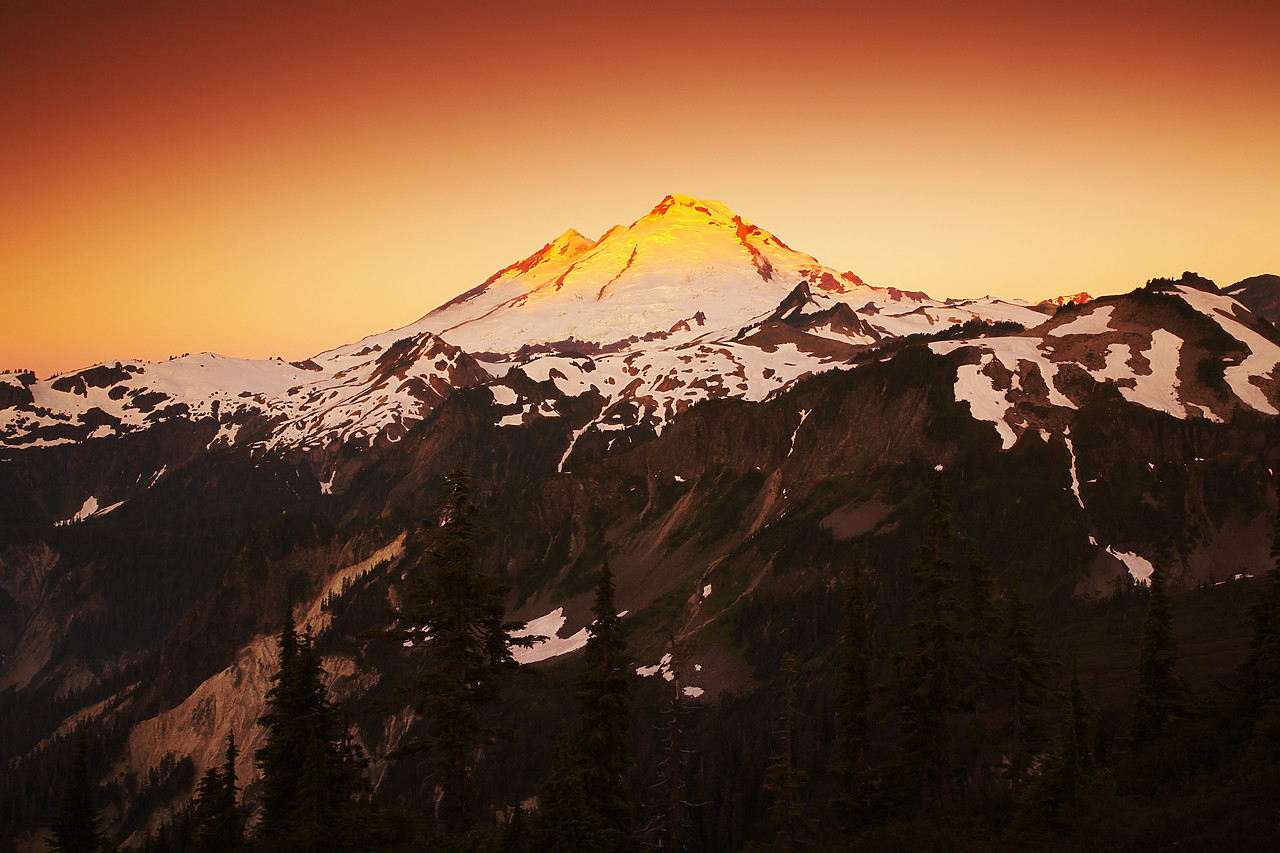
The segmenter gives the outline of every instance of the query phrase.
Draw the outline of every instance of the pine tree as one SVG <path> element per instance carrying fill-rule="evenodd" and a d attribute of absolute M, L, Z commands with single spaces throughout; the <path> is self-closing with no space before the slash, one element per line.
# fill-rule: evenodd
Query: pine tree
<path fill-rule="evenodd" d="M 664 756 L 659 768 L 658 789 L 661 797 L 653 818 L 645 830 L 646 842 L 651 849 L 667 851 L 681 851 L 684 847 L 688 826 L 687 813 L 687 799 L 688 791 L 685 779 L 687 763 L 687 753 L 684 747 L 684 715 L 686 706 L 681 675 L 684 656 L 672 629 L 668 643 L 670 658 L 667 674 L 669 678 L 669 701 L 665 711 L 666 722 L 664 728 Z"/>
<path fill-rule="evenodd" d="M 1173 672 L 1177 659 L 1177 642 L 1173 631 L 1169 600 L 1165 587 L 1165 573 L 1162 561 L 1158 561 L 1150 577 L 1148 610 L 1144 622 L 1130 722 L 1130 741 L 1135 748 L 1141 750 L 1155 743 L 1168 726 L 1181 713 L 1185 689 Z"/>
<path fill-rule="evenodd" d="M 1002 626 L 1002 617 L 996 598 L 996 582 L 994 574 L 976 548 L 970 547 L 967 554 L 967 593 L 964 611 L 964 636 L 966 647 L 966 683 L 958 698 L 968 717 L 969 787 L 977 787 L 987 783 L 991 774 L 993 736 L 985 722 L 990 712 L 997 680 L 996 649 Z"/>
<path fill-rule="evenodd" d="M 1016 587 L 1009 592 L 1006 642 L 1003 652 L 1008 699 L 1008 715 L 1004 730 L 1009 757 L 1009 776 L 1014 785 L 1026 782 L 1035 757 L 1044 749 L 1046 737 L 1042 715 L 1044 707 L 1052 693 L 1048 685 L 1049 670 L 1055 664 L 1040 646 L 1037 633 L 1030 619 L 1031 604 L 1025 603 Z"/>
<path fill-rule="evenodd" d="M 1094 761 L 1089 747 L 1090 739 L 1090 713 L 1087 701 L 1079 680 L 1077 664 L 1073 662 L 1072 675 L 1067 696 L 1067 711 L 1073 730 L 1073 734 L 1081 767 L 1086 768 L 1090 767 Z"/>
<path fill-rule="evenodd" d="M 525 816 L 525 812 L 521 804 L 517 803 L 506 817 L 503 823 L 498 846 L 498 853 L 529 853 L 532 848 L 532 841 L 529 826 Z"/>
<path fill-rule="evenodd" d="M 1241 686 L 1247 713 L 1260 717 L 1266 709 L 1280 709 L 1280 496 L 1277 500 L 1277 515 L 1271 552 L 1273 564 L 1266 573 L 1263 588 L 1251 611 L 1254 621 L 1254 630 L 1248 654 L 1241 667 Z"/>
<path fill-rule="evenodd" d="M 52 825 L 51 849 L 60 853 L 91 853 L 100 849 L 102 842 L 97 813 L 93 803 L 93 790 L 88 771 L 88 735 L 82 730 L 71 770 L 71 779 L 65 791 L 57 814 Z"/>
<path fill-rule="evenodd" d="M 233 734 L 229 733 L 222 768 L 210 767 L 198 787 L 194 808 L 197 824 L 197 848 L 206 851 L 223 851 L 232 850 L 243 842 L 243 815 L 237 805 L 237 777 L 235 764 L 238 754 Z"/>
<path fill-rule="evenodd" d="M 305 730 L 300 730 L 300 722 L 307 714 L 306 704 L 298 689 L 300 660 L 299 644 L 292 612 L 287 610 L 283 627 L 278 639 L 278 666 L 273 685 L 266 695 L 267 708 L 257 722 L 267 728 L 266 742 L 254 755 L 262 777 L 262 791 L 259 796 L 260 814 L 257 831 L 258 837 L 277 837 L 282 834 L 285 823 L 295 804 L 298 780 L 301 774 L 300 756 L 305 745 Z"/>
<path fill-rule="evenodd" d="M 798 667 L 794 656 L 787 652 L 782 659 L 782 674 L 785 686 L 783 710 L 779 718 L 779 742 L 776 755 L 766 771 L 765 790 L 771 794 L 773 800 L 769 812 L 771 822 L 776 830 L 779 847 L 786 853 L 797 850 L 808 843 L 812 830 L 812 820 L 805 801 L 803 789 L 807 781 L 807 774 L 794 765 L 796 710 L 794 693 Z"/>
<path fill-rule="evenodd" d="M 831 803 L 837 818 L 845 831 L 853 831 L 865 807 L 862 798 L 870 738 L 870 679 L 871 645 L 861 564 L 855 563 L 846 582 L 840 650 L 840 679 L 836 702 L 837 737 L 830 769 L 837 780 L 838 790 Z"/>
<path fill-rule="evenodd" d="M 323 684 L 320 662 L 310 635 L 299 639 L 290 615 L 280 636 L 280 668 L 267 695 L 267 708 L 258 723 L 268 729 L 266 743 L 255 755 L 262 774 L 261 815 L 256 837 L 270 845 L 285 846 L 304 851 L 337 849 L 342 843 L 340 828 L 351 805 L 353 795 L 361 788 L 360 769 L 348 761 L 342 745 L 347 735 Z"/>
<path fill-rule="evenodd" d="M 633 662 L 620 635 L 620 623 L 614 601 L 613 576 L 606 558 L 596 589 L 593 608 L 594 620 L 588 627 L 588 637 L 583 656 L 586 668 L 578 685 L 579 722 L 582 777 L 591 807 L 597 811 L 612 837 L 611 850 L 627 850 L 635 847 L 632 807 L 626 788 L 633 761 L 631 739 L 632 709 L 631 683 L 634 678 Z"/>
<path fill-rule="evenodd" d="M 914 649 L 894 656 L 905 665 L 896 686 L 906 694 L 903 701 L 903 747 L 908 770 L 919 784 L 919 805 L 928 810 L 949 797 L 952 771 L 951 747 L 955 716 L 958 712 L 959 686 L 956 680 L 960 662 L 956 647 L 962 635 L 959 625 L 960 606 L 953 593 L 954 581 L 945 548 L 952 535 L 949 509 L 940 474 L 935 478 L 931 495 L 931 516 L 928 533 L 911 572 L 913 621 L 904 631 L 914 640 Z"/>
<path fill-rule="evenodd" d="M 567 735 L 562 735 L 558 744 L 550 774 L 544 786 L 535 823 L 535 848 L 541 853 L 578 853 L 608 850 L 612 843 L 611 833 L 599 815 L 589 804 L 586 786 L 578 764 L 572 756 Z"/>
<path fill-rule="evenodd" d="M 1082 780 L 1088 760 L 1086 741 L 1088 730 L 1088 712 L 1076 669 L 1073 665 L 1071 682 L 1066 698 L 1063 718 L 1059 732 L 1057 748 L 1047 762 L 1047 767 L 1041 778 L 1037 780 L 1032 798 L 1036 806 L 1054 816 L 1064 811 L 1073 813 L 1079 809 Z"/>
<path fill-rule="evenodd" d="M 512 646 L 529 647 L 541 637 L 512 638 L 511 634 L 524 628 L 524 622 L 504 621 L 507 586 L 476 568 L 476 508 L 470 498 L 470 477 L 460 466 L 446 480 L 446 492 L 437 505 L 439 528 L 431 532 L 423 562 L 408 582 L 406 608 L 397 615 L 406 629 L 401 636 L 422 653 L 420 676 L 407 690 L 414 698 L 414 708 L 428 720 L 428 734 L 405 745 L 398 754 L 430 750 L 435 766 L 439 794 L 436 818 L 445 835 L 462 836 L 471 824 L 472 775 L 476 752 L 493 732 L 483 718 L 498 701 L 503 677 L 518 666 L 511 653 Z"/>

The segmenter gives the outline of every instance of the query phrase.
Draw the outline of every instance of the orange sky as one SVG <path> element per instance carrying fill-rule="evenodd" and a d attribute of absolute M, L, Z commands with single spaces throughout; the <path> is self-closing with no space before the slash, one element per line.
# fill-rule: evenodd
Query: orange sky
<path fill-rule="evenodd" d="M 299 358 L 412 320 L 573 226 L 591 237 L 641 216 L 670 191 L 716 199 L 822 262 L 875 283 L 951 296 L 992 294 L 1036 299 L 1074 291 L 1115 292 L 1191 268 L 1224 284 L 1280 266 L 1280 3 L 997 2 L 761 3 L 642 2 L 620 10 L 608 3 L 402 2 L 299 0 L 0 0 L 0 368 L 32 367 L 42 376 L 105 360 L 211 350 L 237 356 Z"/>

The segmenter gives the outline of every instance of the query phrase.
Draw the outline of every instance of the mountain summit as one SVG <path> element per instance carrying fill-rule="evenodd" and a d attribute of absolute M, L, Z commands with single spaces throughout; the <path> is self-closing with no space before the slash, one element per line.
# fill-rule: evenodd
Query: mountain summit
<path fill-rule="evenodd" d="M 722 203 L 669 194 L 648 214 L 627 226 L 615 226 L 594 243 L 571 229 L 524 260 L 504 268 L 481 285 L 433 310 L 410 328 L 434 332 L 472 353 L 510 353 L 515 346 L 577 341 L 603 346 L 635 336 L 670 333 L 673 327 L 702 313 L 706 328 L 693 328 L 690 334 L 737 329 L 770 312 L 799 282 L 807 280 L 832 293 L 845 293 L 863 285 L 856 276 L 827 269 L 809 255 L 791 249 L 777 237 L 738 216 Z"/>

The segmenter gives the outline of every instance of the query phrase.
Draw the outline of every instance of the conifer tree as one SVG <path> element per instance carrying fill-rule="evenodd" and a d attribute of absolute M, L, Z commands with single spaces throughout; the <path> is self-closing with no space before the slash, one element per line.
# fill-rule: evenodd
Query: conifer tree
<path fill-rule="evenodd" d="M 260 837 L 279 836 L 295 803 L 297 786 L 301 771 L 300 756 L 305 744 L 305 731 L 299 731 L 299 722 L 306 714 L 306 702 L 299 694 L 299 644 L 292 612 L 287 610 L 284 625 L 278 638 L 278 665 L 272 687 L 266 695 L 267 708 L 257 722 L 267 728 L 266 742 L 254 755 L 262 777 L 262 790 L 259 796 L 260 814 L 257 833 Z"/>
<path fill-rule="evenodd" d="M 97 813 L 93 801 L 93 790 L 88 771 L 88 735 L 82 730 L 71 769 L 71 777 L 52 825 L 51 849 L 60 853 L 93 853 L 101 848 L 102 840 Z"/>
<path fill-rule="evenodd" d="M 1081 767 L 1088 768 L 1093 763 L 1090 747 L 1090 713 L 1087 701 L 1080 683 L 1077 664 L 1073 662 L 1072 675 L 1067 696 L 1067 707 L 1068 717 L 1073 727 L 1073 733 Z"/>
<path fill-rule="evenodd" d="M 262 774 L 261 814 L 256 837 L 270 846 L 286 846 L 305 851 L 338 849 L 342 844 L 341 827 L 360 784 L 359 768 L 350 763 L 342 747 L 345 734 L 323 683 L 320 662 L 310 635 L 299 639 L 290 614 L 280 636 L 280 669 L 267 696 L 267 708 L 258 723 L 268 729 L 266 743 L 255 755 Z"/>
<path fill-rule="evenodd" d="M 678 851 L 683 850 L 688 826 L 686 808 L 688 791 L 685 779 L 687 755 L 684 745 L 683 719 L 685 704 L 681 674 L 684 655 L 677 642 L 673 628 L 668 641 L 670 660 L 668 667 L 670 698 L 665 710 L 666 722 L 664 728 L 664 756 L 659 768 L 659 783 L 660 800 L 652 820 L 645 830 L 646 842 L 650 848 L 665 851 Z"/>
<path fill-rule="evenodd" d="M 529 853 L 532 849 L 531 835 L 524 809 L 520 803 L 516 803 L 504 820 L 498 846 L 498 853 Z"/>
<path fill-rule="evenodd" d="M 934 480 L 931 495 L 931 516 L 928 532 L 911 572 L 913 621 L 904 630 L 914 641 L 914 649 L 895 655 L 904 665 L 902 675 L 895 684 L 906 693 L 903 702 L 903 747 L 909 771 L 919 783 L 919 804 L 926 810 L 949 798 L 952 770 L 951 748 L 955 716 L 958 712 L 959 688 L 955 677 L 959 669 L 959 658 L 956 647 L 963 634 L 959 626 L 960 606 L 953 593 L 954 581 L 945 549 L 952 536 L 949 508 L 940 473 Z"/>
<path fill-rule="evenodd" d="M 1277 515 L 1271 552 L 1273 563 L 1265 575 L 1264 585 L 1252 610 L 1254 629 L 1248 654 L 1241 667 L 1241 681 L 1247 712 L 1259 716 L 1265 709 L 1280 710 L 1280 496 L 1277 501 Z"/>
<path fill-rule="evenodd" d="M 863 808 L 861 797 L 870 740 L 870 679 L 871 645 L 861 564 L 855 562 L 846 582 L 840 650 L 840 679 L 836 702 L 837 735 L 831 769 L 837 780 L 838 789 L 832 803 L 837 818 L 845 831 L 852 831 Z"/>
<path fill-rule="evenodd" d="M 606 558 L 596 589 L 593 608 L 594 620 L 588 627 L 588 637 L 584 651 L 585 670 L 578 684 L 581 772 L 590 805 L 600 816 L 611 835 L 610 850 L 634 849 L 634 821 L 626 784 L 633 762 L 631 739 L 632 711 L 631 683 L 634 678 L 634 664 L 620 635 L 620 622 L 615 605 L 613 576 Z"/>
<path fill-rule="evenodd" d="M 550 774 L 544 785 L 536 820 L 535 847 L 540 853 L 576 853 L 609 850 L 612 843 L 611 833 L 599 815 L 590 805 L 585 784 L 578 764 L 571 752 L 567 735 L 562 735 L 558 743 Z"/>
<path fill-rule="evenodd" d="M 1088 729 L 1086 704 L 1074 665 L 1056 749 L 1049 759 L 1044 773 L 1036 782 L 1032 799 L 1034 805 L 1053 816 L 1063 811 L 1074 812 L 1079 808 L 1080 790 L 1087 759 L 1086 741 Z"/>
<path fill-rule="evenodd" d="M 969 783 L 972 788 L 989 781 L 992 756 L 993 737 L 986 724 L 998 679 L 996 657 L 997 645 L 1002 626 L 1002 617 L 996 598 L 996 584 L 995 575 L 976 548 L 971 546 L 968 550 L 966 563 L 967 577 L 967 593 L 964 611 L 964 635 L 966 650 L 966 683 L 960 693 L 960 702 L 968 717 Z"/>
<path fill-rule="evenodd" d="M 1169 600 L 1165 587 L 1165 572 L 1162 562 L 1158 560 L 1150 577 L 1148 610 L 1144 622 L 1130 722 L 1130 741 L 1135 748 L 1141 750 L 1153 744 L 1182 710 L 1184 686 L 1173 672 L 1177 659 L 1177 642 L 1173 631 Z"/>
<path fill-rule="evenodd" d="M 481 572 L 476 565 L 476 507 L 470 499 L 470 476 L 460 465 L 445 481 L 446 493 L 436 505 L 439 527 L 429 533 L 424 561 L 412 573 L 406 592 L 407 606 L 397 615 L 406 629 L 401 635 L 422 654 L 419 679 L 407 689 L 414 698 L 414 707 L 429 722 L 427 735 L 407 743 L 398 754 L 429 749 L 434 762 L 439 793 L 436 816 L 439 827 L 446 835 L 461 836 L 471 824 L 472 775 L 476 752 L 493 732 L 484 719 L 499 699 L 502 679 L 518 666 L 511 653 L 512 646 L 528 647 L 541 638 L 528 636 L 514 639 L 511 634 L 524 628 L 524 622 L 504 621 L 507 587 L 495 577 Z"/>
<path fill-rule="evenodd" d="M 1004 652 L 1008 698 L 1008 713 L 1005 731 L 1008 750 L 1011 781 L 1015 784 L 1026 782 L 1034 759 L 1044 749 L 1045 734 L 1042 711 L 1051 694 L 1048 684 L 1049 671 L 1053 664 L 1046 651 L 1040 647 L 1037 633 L 1030 619 L 1031 604 L 1024 602 L 1016 586 L 1009 592 L 1006 642 Z"/>
<path fill-rule="evenodd" d="M 198 787 L 194 809 L 198 826 L 197 837 L 198 849 L 208 851 L 225 851 L 235 849 L 243 840 L 243 816 L 236 803 L 238 790 L 235 764 L 238 754 L 233 734 L 228 732 L 222 768 L 210 767 Z"/>
<path fill-rule="evenodd" d="M 794 694 L 798 667 L 795 657 L 789 652 L 783 656 L 781 672 L 785 686 L 783 710 L 779 718 L 779 742 L 776 755 L 766 771 L 765 790 L 772 795 L 772 804 L 769 811 L 771 822 L 776 830 L 779 847 L 786 853 L 800 849 L 809 842 L 813 823 L 802 792 L 808 775 L 794 764 L 794 742 L 797 713 Z"/>

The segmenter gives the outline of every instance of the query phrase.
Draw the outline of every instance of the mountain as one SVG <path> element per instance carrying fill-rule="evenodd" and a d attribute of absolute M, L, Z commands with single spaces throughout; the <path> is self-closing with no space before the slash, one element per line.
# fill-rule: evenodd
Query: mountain
<path fill-rule="evenodd" d="M 690 382 L 740 372 L 744 380 L 710 394 L 758 399 L 800 375 L 829 367 L 834 353 L 874 344 L 887 336 L 933 331 L 976 318 L 1034 324 L 1043 317 L 1023 304 L 992 299 L 935 301 L 922 293 L 868 286 L 852 273 L 835 273 L 717 203 L 669 195 L 646 216 L 593 242 L 572 230 L 415 322 L 299 361 L 231 359 L 209 353 L 156 364 L 120 360 L 40 381 L 31 374 L 0 374 L 0 452 L 129 434 L 170 419 L 217 422 L 213 443 L 317 448 L 350 442 L 395 441 L 453 389 L 478 383 L 541 354 L 601 355 L 642 352 L 648 386 L 677 372 L 670 365 L 696 362 Z M 797 298 L 789 310 L 797 362 L 762 378 L 745 370 L 745 361 L 760 362 L 759 349 L 774 347 L 765 336 L 741 336 L 743 330 L 765 322 Z M 676 412 L 700 397 L 696 393 L 656 400 L 650 411 Z M 741 354 L 725 362 L 715 356 L 727 348 Z M 811 319 L 803 329 L 795 321 L 802 315 Z"/>
<path fill-rule="evenodd" d="M 1266 319 L 1273 324 L 1280 323 L 1280 276 L 1272 274 L 1264 274 L 1244 279 L 1228 287 L 1224 288 L 1223 292 L 1236 299 L 1251 311 Z"/>
<path fill-rule="evenodd" d="M 1268 567 L 1274 509 L 1270 473 L 1280 468 L 1280 336 L 1266 320 L 1200 275 L 1153 280 L 1129 293 L 1044 307 L 994 299 L 937 299 L 834 272 L 715 203 L 671 195 L 644 217 L 592 241 L 572 230 L 412 324 L 292 363 L 193 355 L 158 364 L 117 361 L 41 381 L 26 373 L 0 375 L 0 741 L 6 766 L 4 833 L 30 848 L 56 800 L 78 725 L 94 728 L 112 834 L 123 842 L 172 812 L 235 733 L 248 800 L 259 792 L 253 753 L 285 607 L 314 633 L 334 697 L 350 709 L 378 796 L 388 802 L 428 802 L 425 766 L 386 758 L 420 723 L 395 697 L 415 664 L 407 651 L 376 640 L 422 547 L 420 523 L 456 464 L 472 471 L 486 535 L 476 544 L 479 562 L 511 584 L 508 612 L 552 640 L 520 654 L 546 677 L 518 679 L 501 714 L 515 739 L 486 751 L 476 795 L 487 809 L 534 796 L 552 751 L 546 736 L 573 713 L 573 684 L 597 575 L 607 553 L 639 679 L 640 731 L 657 724 L 663 656 L 673 633 L 681 643 L 691 717 L 688 743 L 707 768 L 691 795 L 733 823 L 699 815 L 692 830 L 704 849 L 737 849 L 768 837 L 763 782 L 783 651 L 805 661 L 809 745 L 798 758 L 819 780 L 826 775 L 842 574 L 856 554 L 868 565 L 874 635 L 891 644 L 910 606 L 911 568 L 929 519 L 929 482 L 940 473 L 963 544 L 981 549 L 1004 587 L 1018 586 L 1060 648 L 1076 653 L 1102 720 L 1123 719 L 1138 616 L 1121 593 L 1161 562 L 1202 624 L 1182 637 L 1199 686 L 1230 674 L 1247 644 L 1246 585 Z M 657 762 L 652 748 L 639 756 L 637 797 Z"/>

